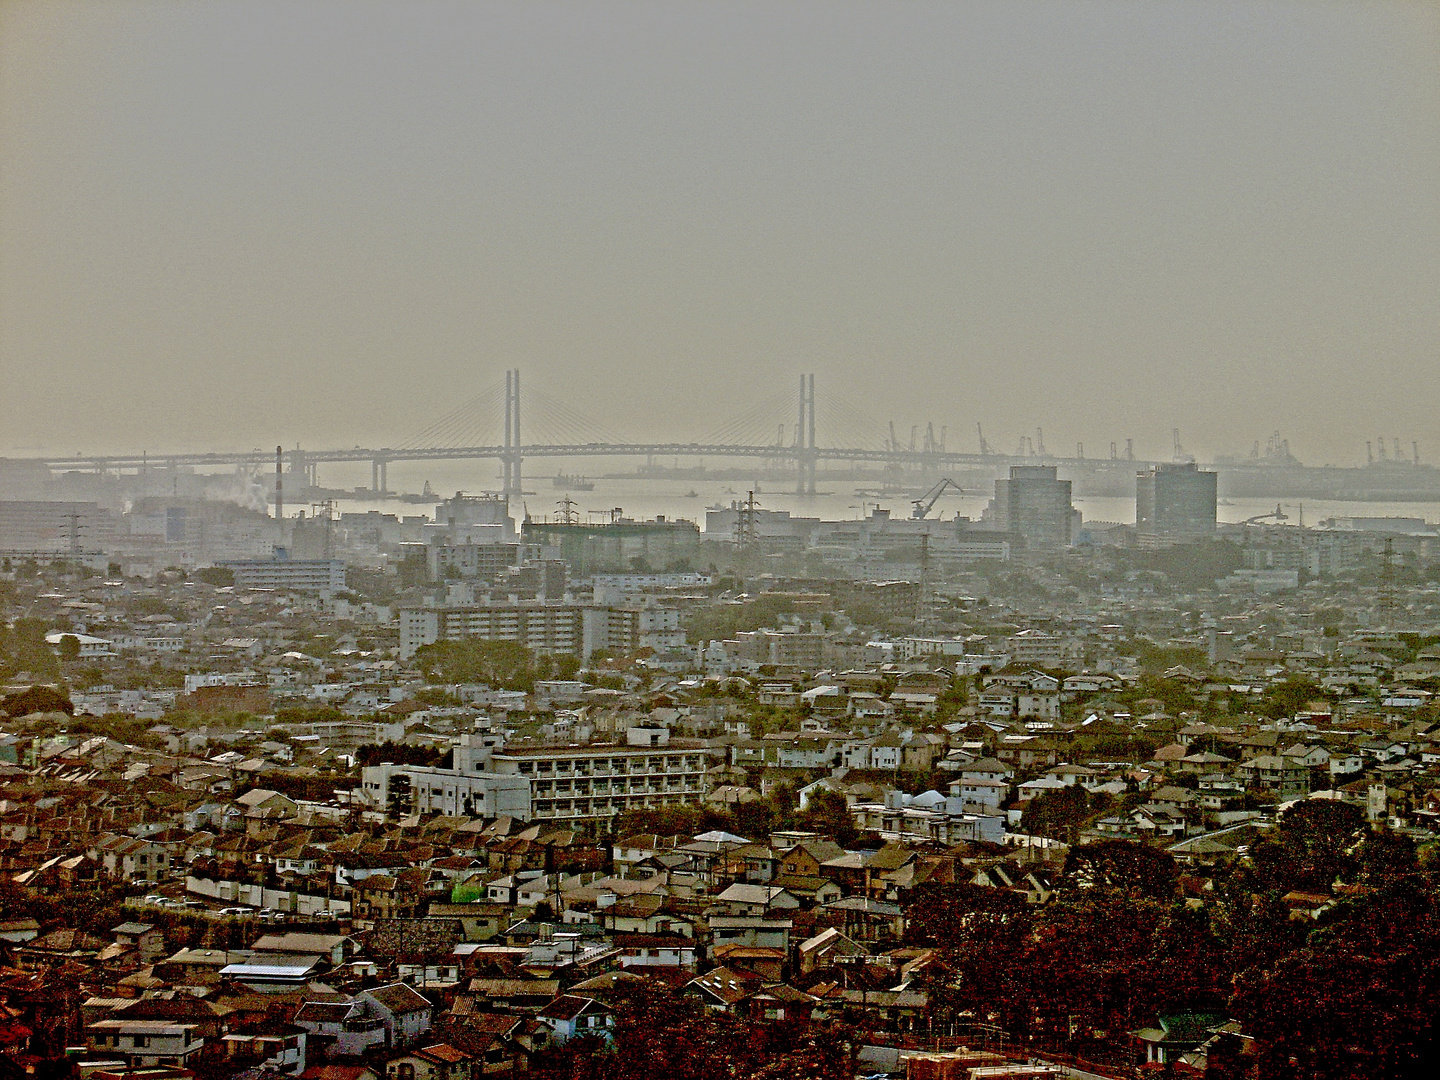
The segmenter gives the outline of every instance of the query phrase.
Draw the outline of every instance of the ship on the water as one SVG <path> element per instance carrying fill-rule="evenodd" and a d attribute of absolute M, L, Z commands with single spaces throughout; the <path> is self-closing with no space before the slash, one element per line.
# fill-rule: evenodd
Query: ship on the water
<path fill-rule="evenodd" d="M 595 484 L 584 476 L 567 474 L 556 474 L 553 480 L 554 488 L 559 489 L 577 491 L 589 491 L 594 490 Z"/>

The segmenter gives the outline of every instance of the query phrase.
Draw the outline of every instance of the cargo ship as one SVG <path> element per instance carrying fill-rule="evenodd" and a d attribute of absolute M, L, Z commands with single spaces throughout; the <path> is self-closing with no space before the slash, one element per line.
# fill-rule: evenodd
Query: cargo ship
<path fill-rule="evenodd" d="M 595 484 L 584 476 L 564 474 L 555 475 L 553 482 L 555 488 L 574 491 L 589 491 L 594 490 Z"/>

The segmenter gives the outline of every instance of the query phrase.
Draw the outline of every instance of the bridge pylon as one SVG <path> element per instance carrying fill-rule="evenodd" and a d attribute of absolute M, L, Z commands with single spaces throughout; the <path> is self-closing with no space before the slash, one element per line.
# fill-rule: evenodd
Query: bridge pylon
<path fill-rule="evenodd" d="M 506 371 L 505 440 L 502 456 L 503 493 L 508 496 L 521 494 L 523 490 L 520 418 L 520 373 L 518 368 Z"/>
<path fill-rule="evenodd" d="M 814 373 L 800 375 L 800 392 L 795 444 L 797 464 L 797 496 L 816 495 L 816 464 L 817 458 L 815 432 L 815 396 Z"/>

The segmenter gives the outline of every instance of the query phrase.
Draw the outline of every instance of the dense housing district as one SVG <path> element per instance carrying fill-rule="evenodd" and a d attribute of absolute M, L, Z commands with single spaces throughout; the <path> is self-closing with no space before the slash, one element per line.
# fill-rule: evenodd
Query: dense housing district
<path fill-rule="evenodd" d="M 1417 1075 L 1434 1060 L 1440 988 L 1440 534 L 1418 518 L 1217 524 L 1214 474 L 1176 464 L 1137 476 L 1136 525 L 1082 521 L 1055 467 L 1015 466 L 981 522 L 870 510 L 848 522 L 804 518 L 739 501 L 704 520 L 518 521 L 504 496 L 454 496 L 426 515 L 335 514 L 284 521 L 214 501 L 150 499 L 117 514 L 93 504 L 10 503 L 0 509 L 0 1078 L 466 1080 L 519 1072 L 541 1077 L 1035 1078 L 1057 1076 L 1355 1077 Z"/>

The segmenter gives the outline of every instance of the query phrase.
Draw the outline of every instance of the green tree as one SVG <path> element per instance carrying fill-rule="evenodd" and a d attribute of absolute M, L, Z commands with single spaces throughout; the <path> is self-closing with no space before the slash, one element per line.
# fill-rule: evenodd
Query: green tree
<path fill-rule="evenodd" d="M 44 638 L 49 628 L 43 620 L 31 618 L 15 619 L 10 640 L 12 670 L 30 672 L 37 676 L 55 678 L 59 673 L 59 665 L 55 652 Z"/>
<path fill-rule="evenodd" d="M 1283 892 L 1293 889 L 1327 892 L 1338 877 L 1347 880 L 1353 879 L 1356 863 L 1350 851 L 1367 832 L 1361 810 L 1352 804 L 1326 799 L 1308 799 L 1294 803 L 1280 815 L 1277 826 L 1271 835 L 1253 845 L 1251 855 L 1256 872 L 1267 886 Z"/>
<path fill-rule="evenodd" d="M 1330 692 L 1313 680 L 1297 676 L 1292 676 L 1265 691 L 1259 704 L 1259 711 L 1265 716 L 1276 719 L 1292 717 L 1314 700 L 1328 700 L 1331 696 Z"/>
<path fill-rule="evenodd" d="M 412 811 L 414 803 L 412 784 L 409 776 L 403 773 L 392 774 L 389 780 L 387 803 L 387 813 L 392 817 L 398 818 L 407 815 Z"/>
<path fill-rule="evenodd" d="M 67 696 L 51 687 L 43 686 L 33 686 L 28 689 L 7 695 L 0 702 L 0 711 L 9 717 L 19 717 L 34 713 L 51 712 L 62 712 L 70 715 L 74 715 L 74 706 Z"/>
<path fill-rule="evenodd" d="M 1155 899 L 1168 899 L 1174 895 L 1178 871 L 1173 856 L 1140 842 L 1116 839 L 1083 844 L 1072 847 L 1067 856 L 1063 872 L 1063 878 L 1088 888 L 1099 887 L 1115 890 L 1127 896 Z"/>
<path fill-rule="evenodd" d="M 1290 1077 L 1320 1080 L 1358 1080 L 1363 1077 L 1428 1077 L 1440 1055 L 1437 1021 L 1440 1016 L 1440 919 L 1434 893 L 1408 879 L 1352 903 L 1332 925 L 1316 929 L 1305 944 L 1268 965 L 1255 964 L 1237 977 L 1229 1008 L 1258 1043 L 1257 1074 L 1262 1079 Z"/>
<path fill-rule="evenodd" d="M 480 682 L 506 689 L 530 690 L 534 681 L 534 658 L 530 650 L 519 642 L 470 639 L 461 641 L 445 641 L 423 646 L 416 650 L 415 662 L 428 681 L 446 683 Z"/>
<path fill-rule="evenodd" d="M 1022 827 L 1028 834 L 1069 841 L 1073 832 L 1090 817 L 1090 802 L 1088 794 L 1082 786 L 1074 784 L 1051 791 L 1044 791 L 1028 800 L 1022 816 Z"/>
<path fill-rule="evenodd" d="M 236 580 L 234 570 L 227 567 L 211 566 L 200 568 L 196 573 L 197 580 L 216 587 L 234 587 Z"/>
<path fill-rule="evenodd" d="M 807 808 L 798 817 L 799 828 L 815 831 L 831 837 L 844 848 L 852 848 L 860 833 L 844 796 L 828 789 L 822 789 L 813 793 L 807 801 Z"/>

